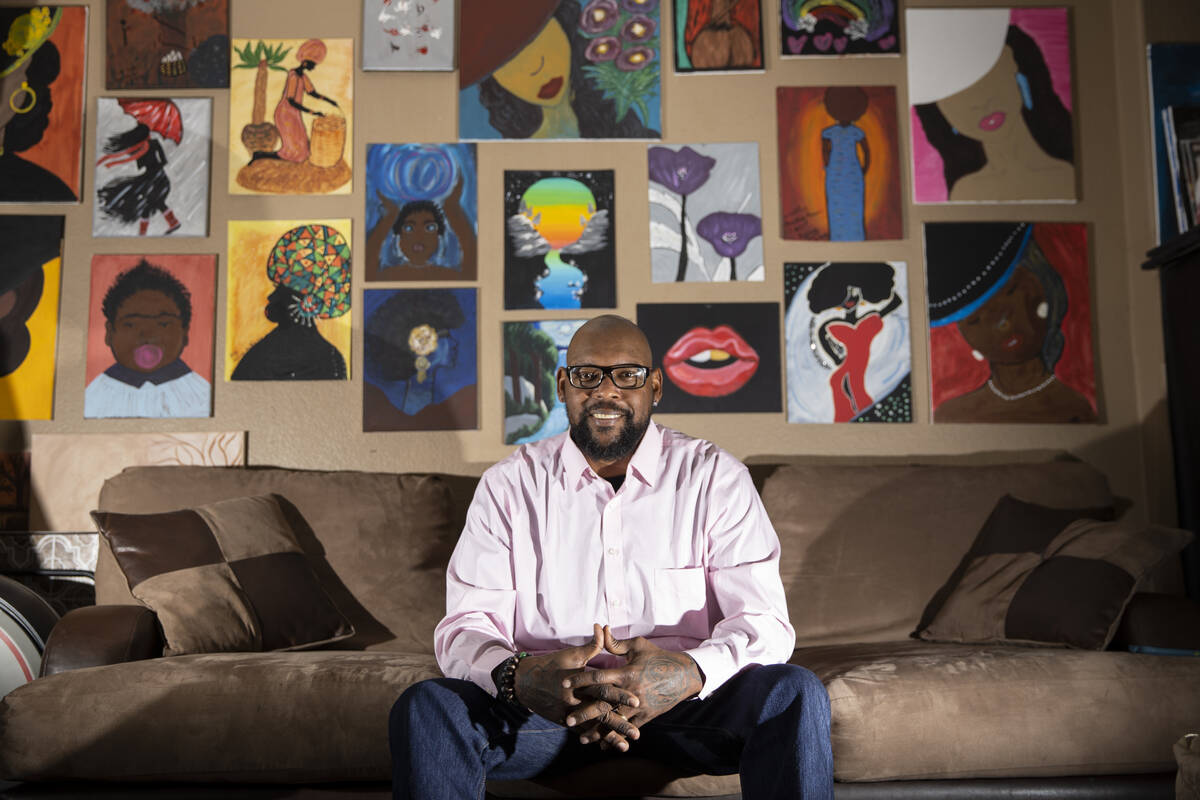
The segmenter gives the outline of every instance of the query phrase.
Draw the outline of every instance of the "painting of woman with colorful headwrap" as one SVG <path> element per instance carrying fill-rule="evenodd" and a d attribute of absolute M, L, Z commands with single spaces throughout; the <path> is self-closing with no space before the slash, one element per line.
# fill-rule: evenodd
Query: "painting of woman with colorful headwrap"
<path fill-rule="evenodd" d="M 476 295 L 474 289 L 414 289 L 410 290 L 367 290 L 364 294 L 365 331 L 364 336 L 364 390 L 363 431 L 476 429 L 477 425 Z"/>
<path fill-rule="evenodd" d="M 931 351 L 933 422 L 1085 423 L 1098 421 L 1091 335 L 1086 227 L 1080 223 L 926 223 L 925 235 Z"/>
<path fill-rule="evenodd" d="M 19 6 L 0 8 L 0 202 L 76 202 L 79 198 L 82 133 L 82 84 L 87 7 Z"/>
<path fill-rule="evenodd" d="M 349 377 L 344 351 L 324 337 L 317 323 L 336 319 L 349 334 L 351 264 L 349 219 L 334 225 L 326 224 L 261 223 L 231 222 L 230 255 L 231 274 L 229 332 L 231 359 L 236 363 L 229 375 L 229 380 L 344 380 Z M 266 298 L 265 308 L 236 303 L 248 276 L 234 274 L 245 261 L 260 255 L 261 229 L 255 231 L 252 226 L 291 225 L 266 252 L 266 277 L 274 288 Z M 238 343 L 247 337 L 239 328 L 244 318 L 255 309 L 275 326 L 237 357 Z"/>
<path fill-rule="evenodd" d="M 459 139 L 497 139 L 660 138 L 659 0 L 527 0 L 519 4 L 498 3 L 493 0 L 463 0 L 460 13 L 459 78 Z"/>
<path fill-rule="evenodd" d="M 1071 105 L 1070 34 L 1067 8 L 979 9 L 910 9 L 907 13 L 909 100 L 911 105 L 914 201 L 918 203 L 1074 201 L 1077 197 Z"/>

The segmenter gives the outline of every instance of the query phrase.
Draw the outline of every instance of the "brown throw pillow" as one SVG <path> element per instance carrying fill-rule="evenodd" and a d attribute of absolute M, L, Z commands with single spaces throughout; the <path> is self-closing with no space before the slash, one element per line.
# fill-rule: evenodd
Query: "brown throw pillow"
<path fill-rule="evenodd" d="M 1044 550 L 1049 543 L 1068 523 L 1081 518 L 1113 520 L 1116 512 L 1110 507 L 1083 509 L 1052 508 L 1022 501 L 1007 494 L 999 500 L 968 550 L 950 577 L 934 594 L 928 603 L 912 636 L 918 638 L 920 631 L 927 628 L 961 580 L 967 568 L 976 558 L 997 553 L 1017 553 Z"/>
<path fill-rule="evenodd" d="M 1079 518 L 1079 512 L 1044 508 L 1006 496 L 1000 501 L 948 583 L 933 597 L 915 637 L 930 641 L 965 642 L 1001 642 L 1103 649 L 1113 636 L 1124 609 L 1142 577 L 1164 559 L 1179 552 L 1191 539 L 1190 531 Z"/>
<path fill-rule="evenodd" d="M 291 650 L 317 646 L 353 636 L 354 629 L 322 589 L 274 495 L 236 498 L 186 510 L 140 515 L 94 511 L 91 516 L 110 547 L 133 595 L 157 614 L 166 640 L 164 655 L 241 651 Z"/>

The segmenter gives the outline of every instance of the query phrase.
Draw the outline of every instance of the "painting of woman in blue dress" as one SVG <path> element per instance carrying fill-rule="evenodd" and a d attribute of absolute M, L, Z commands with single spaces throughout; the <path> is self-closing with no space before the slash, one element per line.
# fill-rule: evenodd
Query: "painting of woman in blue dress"
<path fill-rule="evenodd" d="M 828 89 L 823 97 L 826 110 L 837 122 L 821 131 L 822 155 L 825 171 L 825 188 L 830 241 L 861 241 L 865 239 L 864 212 L 864 177 L 870 164 L 870 151 L 866 136 L 862 129 L 854 124 L 865 112 L 869 103 L 868 96 L 862 88 L 853 86 L 835 86 Z"/>

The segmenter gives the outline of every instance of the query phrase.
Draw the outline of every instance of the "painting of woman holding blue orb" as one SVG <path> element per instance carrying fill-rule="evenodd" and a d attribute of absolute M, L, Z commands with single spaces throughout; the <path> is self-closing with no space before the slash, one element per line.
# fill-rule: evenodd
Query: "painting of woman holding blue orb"
<path fill-rule="evenodd" d="M 477 272 L 477 185 L 475 144 L 373 144 L 368 147 L 367 195 L 367 248 L 366 281 L 445 280 L 475 280 Z"/>

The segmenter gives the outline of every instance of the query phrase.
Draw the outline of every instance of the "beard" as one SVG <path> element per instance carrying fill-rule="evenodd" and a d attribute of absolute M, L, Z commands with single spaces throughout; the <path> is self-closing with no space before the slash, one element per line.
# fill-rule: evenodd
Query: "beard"
<path fill-rule="evenodd" d="M 632 413 L 610 406 L 592 406 L 582 414 L 578 421 L 571 421 L 569 429 L 569 436 L 585 456 L 594 461 L 604 462 L 621 460 L 635 451 L 650 423 L 650 415 L 640 422 L 634 420 Z M 624 424 L 618 436 L 607 444 L 603 444 L 595 438 L 587 422 L 589 413 L 598 409 L 618 412 L 624 415 Z"/>

